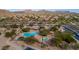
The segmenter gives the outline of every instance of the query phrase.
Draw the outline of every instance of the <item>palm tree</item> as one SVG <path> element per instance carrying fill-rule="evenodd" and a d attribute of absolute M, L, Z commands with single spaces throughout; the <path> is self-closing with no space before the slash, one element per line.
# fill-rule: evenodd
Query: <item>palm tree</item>
<path fill-rule="evenodd" d="M 28 44 L 35 44 L 33 43 L 38 42 L 38 40 L 32 37 L 22 37 L 18 38 L 19 41 L 23 41 Z"/>
<path fill-rule="evenodd" d="M 43 43 L 43 37 L 48 35 L 49 31 L 45 29 L 41 30 L 40 29 L 39 33 L 42 37 L 42 39 L 41 48 L 44 44 Z"/>

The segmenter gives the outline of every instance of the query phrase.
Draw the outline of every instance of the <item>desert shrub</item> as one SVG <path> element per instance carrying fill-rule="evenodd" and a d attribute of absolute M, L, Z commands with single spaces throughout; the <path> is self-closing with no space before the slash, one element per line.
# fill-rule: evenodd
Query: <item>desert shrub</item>
<path fill-rule="evenodd" d="M 45 36 L 49 33 L 49 30 L 43 29 L 44 30 L 40 30 L 39 33 L 40 35 Z"/>
<path fill-rule="evenodd" d="M 29 32 L 30 28 L 23 28 L 22 31 L 25 32 Z"/>

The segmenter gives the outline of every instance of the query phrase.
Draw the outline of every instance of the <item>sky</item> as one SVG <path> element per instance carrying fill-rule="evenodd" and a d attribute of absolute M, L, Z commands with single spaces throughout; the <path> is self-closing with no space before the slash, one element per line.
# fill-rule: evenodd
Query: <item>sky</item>
<path fill-rule="evenodd" d="M 79 13 L 79 9 L 46 9 L 44 10 L 53 11 L 67 11 Z M 26 9 L 24 9 L 9 9 L 9 11 L 22 11 Z M 42 10 L 40 9 L 33 9 L 31 10 L 37 11 L 38 10 Z"/>

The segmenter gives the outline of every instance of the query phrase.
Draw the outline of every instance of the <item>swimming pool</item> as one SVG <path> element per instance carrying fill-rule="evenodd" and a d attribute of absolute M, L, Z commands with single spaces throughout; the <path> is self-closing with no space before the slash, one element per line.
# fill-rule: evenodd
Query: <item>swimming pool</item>
<path fill-rule="evenodd" d="M 38 35 L 38 32 L 25 32 L 21 35 L 25 37 L 30 37 Z"/>

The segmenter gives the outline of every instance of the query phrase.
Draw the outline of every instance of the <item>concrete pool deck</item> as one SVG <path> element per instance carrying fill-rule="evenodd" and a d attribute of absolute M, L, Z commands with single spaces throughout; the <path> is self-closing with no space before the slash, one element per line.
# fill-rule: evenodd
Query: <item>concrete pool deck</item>
<path fill-rule="evenodd" d="M 41 43 L 36 43 L 32 45 L 29 45 L 23 42 L 23 43 L 21 43 L 17 41 L 18 43 L 17 43 L 17 46 L 22 46 L 23 45 L 27 47 L 30 46 L 38 48 L 38 50 L 52 50 L 52 49 L 54 50 L 54 49 L 58 50 L 58 48 L 57 47 L 51 47 L 51 46 L 49 46 L 45 48 L 42 48 L 40 47 L 41 46 Z M 48 43 L 47 42 L 50 39 L 54 36 L 54 33 L 53 32 L 51 32 L 48 35 L 44 37 L 44 36 L 42 36 L 38 34 L 38 35 L 32 36 L 37 39 L 39 42 L 42 42 L 42 38 L 49 38 L 45 40 L 45 42 L 43 41 L 44 43 L 48 45 Z M 22 35 L 23 33 L 21 33 L 15 37 L 19 38 L 19 37 L 25 37 Z M 29 32 L 31 33 L 31 32 L 39 32 L 34 30 L 30 30 Z M 46 42 L 46 43 L 45 42 Z"/>

